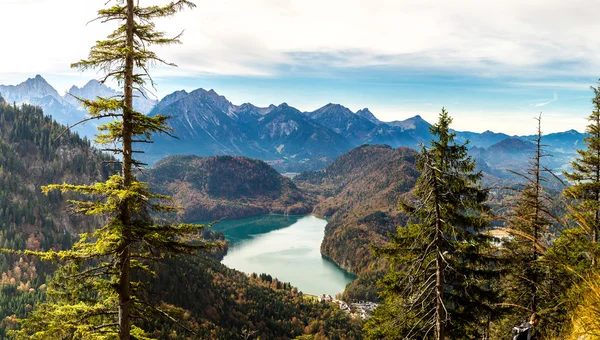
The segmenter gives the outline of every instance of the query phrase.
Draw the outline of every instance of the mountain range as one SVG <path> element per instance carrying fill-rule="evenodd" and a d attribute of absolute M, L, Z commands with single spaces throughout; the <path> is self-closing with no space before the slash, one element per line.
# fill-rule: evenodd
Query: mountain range
<path fill-rule="evenodd" d="M 51 86 L 41 75 L 37 75 L 33 78 L 30 78 L 19 84 L 15 85 L 0 85 L 0 93 L 6 102 L 19 105 L 24 104 L 36 105 L 41 107 L 46 115 L 50 115 L 58 122 L 65 125 L 72 125 L 85 118 L 86 114 L 76 97 L 83 99 L 93 99 L 99 96 L 106 97 L 112 97 L 122 93 L 112 89 L 96 80 L 91 80 L 82 87 L 72 86 L 67 93 L 61 96 L 56 89 Z M 151 99 L 144 93 L 137 91 L 135 95 L 134 106 L 137 110 L 145 114 L 149 112 L 158 102 Z M 92 121 L 75 127 L 73 131 L 92 139 L 96 133 L 96 129 L 98 122 Z"/>
<path fill-rule="evenodd" d="M 312 112 L 303 112 L 285 103 L 260 108 L 248 102 L 237 106 L 215 91 L 200 89 L 189 92 L 182 90 L 169 94 L 159 101 L 148 99 L 145 94 L 137 93 L 134 105 L 138 111 L 151 115 L 162 114 L 172 117 L 168 124 L 175 130 L 178 140 L 167 136 L 153 136 L 154 143 L 143 146 L 144 153 L 138 158 L 151 165 L 167 156 L 178 154 L 192 154 L 200 156 L 233 155 L 257 158 L 265 161 L 281 172 L 297 172 L 323 169 L 341 154 L 363 144 L 385 144 L 395 148 L 405 146 L 417 149 L 431 139 L 428 122 L 418 115 L 404 120 L 382 122 L 367 108 L 354 112 L 343 105 L 330 103 Z M 38 105 L 60 123 L 72 124 L 85 116 L 74 96 L 89 99 L 99 96 L 116 96 L 118 92 L 95 80 L 91 80 L 81 88 L 74 86 L 65 95 L 61 95 L 39 75 L 15 86 L 0 85 L 0 94 L 10 103 L 28 103 Z M 525 166 L 532 136 L 515 136 L 487 131 L 480 133 L 456 130 L 456 138 L 460 143 L 469 140 L 470 151 L 477 159 L 481 168 L 499 171 L 509 168 Z M 546 151 L 554 156 L 549 165 L 556 169 L 565 169 L 576 154 L 576 149 L 582 146 L 585 135 L 574 130 L 544 136 L 543 142 L 547 145 Z M 95 134 L 95 121 L 75 128 L 80 135 L 91 137 Z M 502 160 L 498 162 L 497 154 L 502 155 Z"/>

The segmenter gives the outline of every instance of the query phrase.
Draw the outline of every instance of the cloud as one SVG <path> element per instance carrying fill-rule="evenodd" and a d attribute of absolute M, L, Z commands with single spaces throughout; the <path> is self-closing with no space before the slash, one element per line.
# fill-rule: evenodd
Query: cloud
<path fill-rule="evenodd" d="M 590 82 L 586 81 L 578 82 L 570 81 L 572 82 L 566 81 L 538 81 L 536 82 L 517 82 L 509 83 L 509 85 L 521 86 L 524 87 L 531 87 L 554 88 L 559 89 L 578 90 L 590 90 Z"/>
<path fill-rule="evenodd" d="M 524 2 L 520 0 L 490 1 L 461 0 L 457 1 L 368 0 L 220 0 L 196 0 L 197 9 L 178 14 L 177 18 L 158 21 L 158 27 L 175 34 L 184 29 L 183 44 L 159 50 L 160 55 L 178 64 L 187 75 L 212 74 L 255 76 L 276 76 L 298 68 L 349 68 L 382 66 L 408 69 L 417 68 L 466 72 L 484 76 L 509 76 L 543 78 L 552 75 L 577 75 L 600 74 L 600 36 L 591 33 L 600 30 L 600 23 L 586 1 L 538 0 Z M 97 23 L 86 24 L 104 4 L 106 0 L 64 0 L 59 9 L 50 1 L 11 1 L 3 1 L 0 43 L 8 53 L 0 54 L 0 72 L 29 72 L 33 73 L 66 72 L 70 63 L 87 55 L 90 46 L 109 32 L 111 26 Z M 153 0 L 147 4 L 162 3 Z"/>
<path fill-rule="evenodd" d="M 556 92 L 554 92 L 554 96 L 553 99 L 545 102 L 535 104 L 534 106 L 537 107 L 542 107 L 557 101 L 558 100 L 558 96 Z"/>

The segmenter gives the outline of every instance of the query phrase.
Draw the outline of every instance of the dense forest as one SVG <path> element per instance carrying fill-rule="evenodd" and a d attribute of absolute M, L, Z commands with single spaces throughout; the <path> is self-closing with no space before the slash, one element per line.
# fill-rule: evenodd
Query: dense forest
<path fill-rule="evenodd" d="M 90 147 L 90 142 L 66 131 L 65 127 L 53 121 L 51 117 L 44 116 L 39 107 L 24 105 L 17 107 L 1 100 L 0 108 L 0 248 L 9 249 L 27 249 L 32 251 L 54 249 L 68 249 L 73 244 L 71 235 L 93 228 L 94 223 L 77 216 L 61 213 L 65 209 L 69 195 L 56 194 L 44 195 L 40 189 L 41 185 L 54 182 L 71 181 L 86 183 L 107 177 L 113 166 L 101 163 L 112 159 Z M 11 327 L 11 316 L 23 317 L 35 303 L 45 298 L 46 276 L 52 273 L 55 268 L 51 263 L 43 262 L 28 256 L 18 256 L 0 252 L 0 265 L 2 292 L 0 296 L 0 318 L 4 320 L 0 329 L 0 335 L 4 337 L 6 327 Z"/>
<path fill-rule="evenodd" d="M 4 102 L 0 104 L 0 160 L 2 213 L 1 248 L 30 250 L 67 249 L 71 247 L 78 234 L 98 226 L 101 221 L 88 217 L 82 217 L 69 213 L 67 201 L 70 195 L 55 194 L 44 195 L 39 187 L 49 183 L 68 181 L 78 183 L 86 183 L 107 177 L 110 171 L 115 170 L 111 158 L 92 148 L 89 142 L 67 132 L 55 139 L 65 131 L 65 127 L 52 121 L 52 117 L 45 117 L 39 108 L 26 105 L 16 107 Z M 166 307 L 170 308 L 204 338 L 228 339 L 241 337 L 244 331 L 264 339 L 287 338 L 311 334 L 318 338 L 342 339 L 349 335 L 360 339 L 360 321 L 353 322 L 337 308 L 317 303 L 310 297 L 305 297 L 288 283 L 282 283 L 267 275 L 249 276 L 221 265 L 219 261 L 223 252 L 196 257 L 172 259 L 167 263 L 156 267 L 158 275 L 150 288 Z M 1 280 L 0 299 L 0 339 L 6 338 L 6 330 L 19 328 L 18 319 L 24 317 L 38 304 L 45 300 L 48 279 L 57 267 L 51 262 L 41 261 L 31 256 L 12 255 L 2 252 L 0 263 Z M 156 318 L 147 324 L 157 338 L 187 338 L 191 335 L 168 319 Z M 201 236 L 206 239 L 222 239 L 223 235 L 216 235 L 207 230 Z"/>
<path fill-rule="evenodd" d="M 180 213 L 180 217 L 186 222 L 241 218 L 268 213 L 297 215 L 310 213 L 315 202 L 314 198 L 298 189 L 293 182 L 262 161 L 239 156 L 226 156 L 204 157 L 186 155 L 167 157 L 156 163 L 151 169 L 147 170 L 141 178 L 148 181 L 159 192 L 173 197 L 176 203 L 184 208 Z"/>
<path fill-rule="evenodd" d="M 600 88 L 594 88 L 593 111 L 588 118 L 587 137 L 568 171 L 558 175 L 546 166 L 541 115 L 531 144 L 509 139 L 492 150 L 503 162 L 516 169 L 515 159 L 529 158 L 525 170 L 510 169 L 512 187 L 485 187 L 483 169 L 465 143 L 455 140 L 450 114 L 442 107 L 438 122 L 428 128 L 433 139 L 419 151 L 378 145 L 355 148 L 322 171 L 300 174 L 293 183 L 262 162 L 239 157 L 171 157 L 144 175 L 144 163 L 134 156 L 144 152 L 135 145 L 152 144 L 153 135 L 173 136 L 165 115 L 140 113 L 133 108 L 134 93 L 155 85 L 148 68 L 160 62 L 172 66 L 149 49 L 180 43 L 180 34 L 170 38 L 153 23 L 195 6 L 191 1 L 177 0 L 162 6 L 143 7 L 133 0 L 118 1 L 98 11 L 98 21 L 119 23 L 113 32 L 92 47 L 88 56 L 71 66 L 82 71 L 101 70 L 101 83 L 112 79 L 123 88 L 119 95 L 79 101 L 89 112 L 87 120 L 107 119 L 99 127 L 94 146 L 43 114 L 39 107 L 6 103 L 0 95 L 0 338 L 31 339 L 362 339 L 499 339 L 522 332 L 527 339 L 597 339 L 600 335 L 600 268 Z M 209 231 L 210 224 L 186 223 L 190 219 L 273 212 L 306 213 L 317 203 L 312 212 L 330 218 L 320 251 L 359 277 L 341 296 L 347 300 L 377 300 L 381 302 L 366 321 L 352 317 L 333 304 L 322 303 L 267 273 L 242 274 L 219 263 L 226 249 L 223 235 Z M 183 217 L 179 204 L 200 208 Z M 502 152 L 519 147 L 522 155 Z M 269 122 L 278 125 L 280 119 L 272 114 Z M 300 128 L 301 134 L 317 135 Z"/>
<path fill-rule="evenodd" d="M 389 239 L 388 234 L 393 232 L 397 226 L 405 223 L 407 217 L 396 210 L 398 200 L 412 189 L 419 174 L 416 168 L 416 151 L 401 147 L 396 149 L 383 145 L 363 145 L 341 156 L 327 168 L 319 172 L 303 172 L 294 179 L 300 187 L 321 197 L 320 201 L 313 211 L 316 215 L 330 217 L 321 248 L 322 253 L 330 258 L 348 271 L 358 274 L 358 278 L 348 286 L 342 297 L 348 301 L 358 301 L 362 300 L 377 301 L 376 280 L 381 277 L 385 261 L 377 259 L 371 249 L 372 245 L 382 245 Z"/>

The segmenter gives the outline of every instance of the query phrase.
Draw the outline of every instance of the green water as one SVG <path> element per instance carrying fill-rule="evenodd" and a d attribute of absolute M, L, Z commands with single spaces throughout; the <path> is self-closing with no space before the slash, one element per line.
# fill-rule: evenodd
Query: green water
<path fill-rule="evenodd" d="M 244 219 L 223 221 L 213 226 L 214 230 L 223 232 L 229 244 L 229 250 L 222 263 L 229 267 L 248 273 L 267 273 L 285 282 L 289 282 L 305 293 L 316 295 L 324 293 L 334 295 L 343 291 L 347 283 L 351 282 L 355 277 L 343 270 L 320 254 L 320 245 L 323 239 L 326 220 L 311 216 L 264 215 Z"/>

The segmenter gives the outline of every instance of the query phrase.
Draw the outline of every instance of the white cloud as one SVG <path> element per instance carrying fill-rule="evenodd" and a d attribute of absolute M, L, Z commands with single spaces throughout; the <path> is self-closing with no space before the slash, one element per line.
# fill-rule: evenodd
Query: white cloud
<path fill-rule="evenodd" d="M 537 107 L 542 107 L 557 101 L 558 100 L 558 96 L 556 92 L 554 92 L 554 96 L 553 99 L 545 102 L 538 103 L 533 106 Z"/>
<path fill-rule="evenodd" d="M 174 34 L 184 29 L 183 45 L 163 49 L 160 54 L 181 66 L 178 71 L 160 70 L 161 74 L 209 74 L 271 76 L 281 73 L 280 65 L 328 67 L 358 67 L 380 65 L 407 67 L 457 69 L 482 75 L 503 75 L 542 78 L 551 75 L 576 75 L 600 73 L 600 36 L 592 33 L 600 29 L 597 13 L 588 1 L 538 0 L 524 2 L 520 0 L 489 1 L 373 0 L 196 0 L 197 9 L 179 14 L 175 19 L 160 20 L 159 27 Z M 86 24 L 104 4 L 106 0 L 61 0 L 59 5 L 56 1 L 31 0 L 27 1 L 0 0 L 1 11 L 0 18 L 0 44 L 4 47 L 0 59 L 0 73 L 77 73 L 68 69 L 70 63 L 85 56 L 95 40 L 103 38 L 109 30 L 109 26 L 97 23 Z M 157 0 L 145 3 L 162 3 Z"/>
<path fill-rule="evenodd" d="M 525 87 L 534 87 L 551 88 L 558 89 L 579 90 L 590 90 L 590 83 L 586 81 L 584 82 L 568 82 L 546 81 L 538 81 L 536 82 L 520 82 L 510 83 L 510 85 L 515 85 Z"/>

